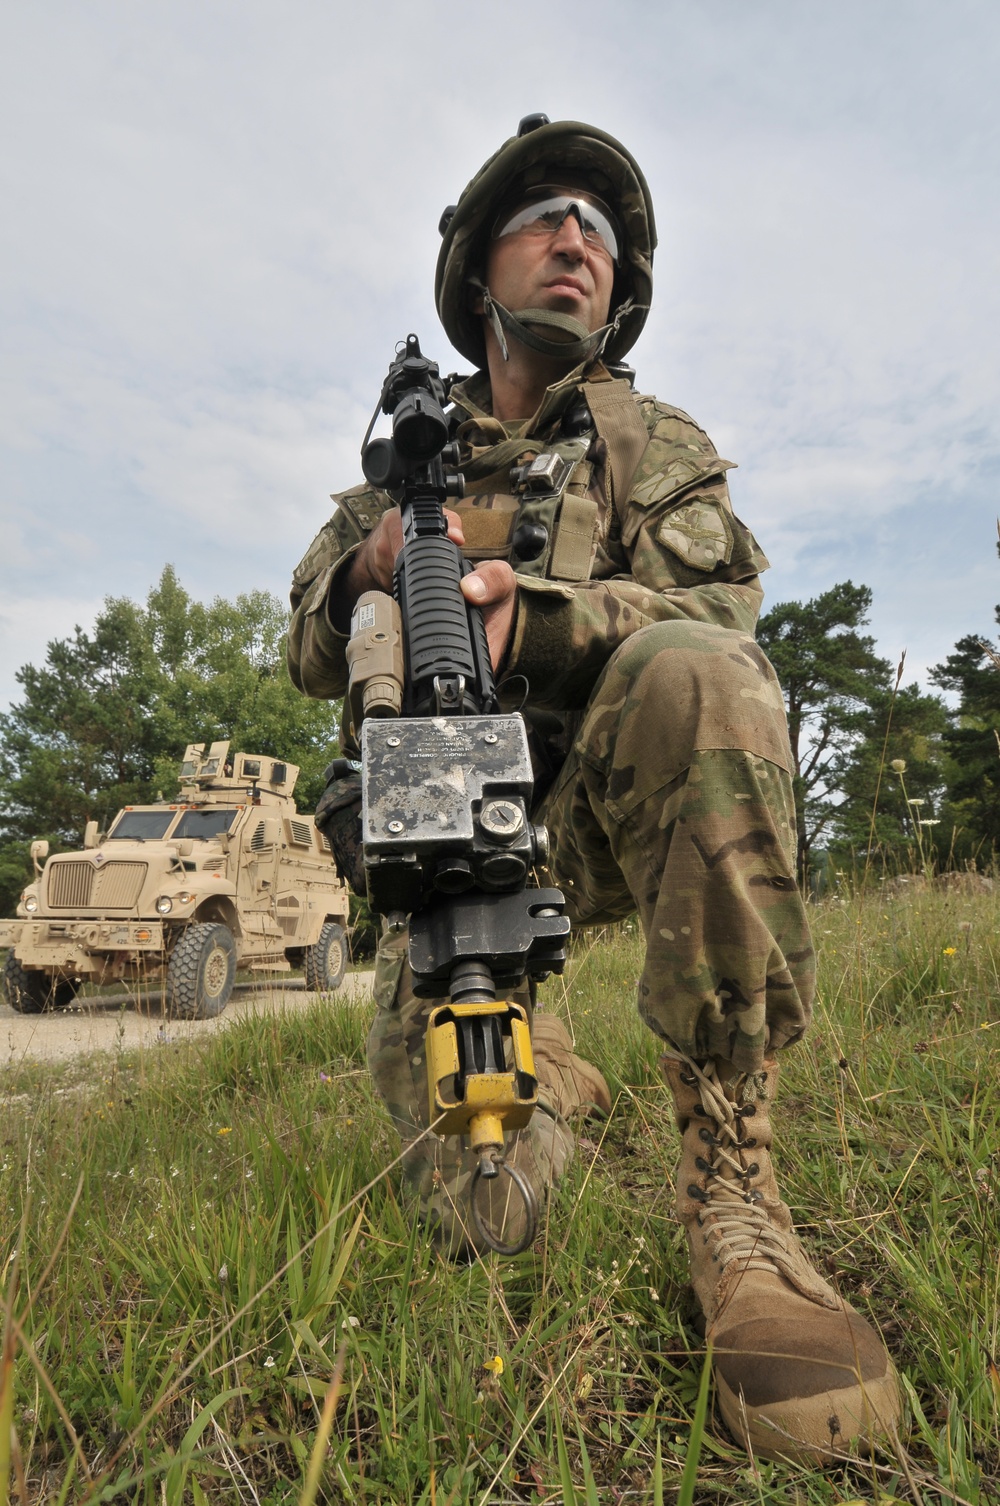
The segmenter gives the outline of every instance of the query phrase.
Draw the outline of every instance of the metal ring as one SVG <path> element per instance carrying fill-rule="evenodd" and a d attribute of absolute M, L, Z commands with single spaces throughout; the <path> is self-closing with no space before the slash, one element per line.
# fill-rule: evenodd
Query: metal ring
<path fill-rule="evenodd" d="M 538 1225 L 538 1203 L 534 1189 L 520 1171 L 498 1157 L 494 1163 L 507 1173 L 517 1188 L 524 1205 L 526 1226 L 523 1236 L 516 1242 L 504 1244 L 485 1225 L 476 1202 L 476 1192 L 482 1177 L 481 1165 L 477 1165 L 471 1182 L 469 1198 L 472 1222 L 476 1233 L 489 1248 L 503 1256 L 512 1256 L 520 1253 L 534 1241 Z"/>

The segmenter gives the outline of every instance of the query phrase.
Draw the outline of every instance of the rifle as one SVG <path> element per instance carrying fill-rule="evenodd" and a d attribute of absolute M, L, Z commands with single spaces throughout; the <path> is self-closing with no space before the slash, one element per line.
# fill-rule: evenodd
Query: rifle
<path fill-rule="evenodd" d="M 547 859 L 548 834 L 530 821 L 533 781 L 525 723 L 520 714 L 500 711 L 481 610 L 464 599 L 460 579 L 473 568 L 448 536 L 443 504 L 464 494 L 457 444 L 450 442 L 447 386 L 411 334 L 392 362 L 362 446 L 363 474 L 400 505 L 404 543 L 396 562 L 392 593 L 366 591 L 353 609 L 349 647 L 348 714 L 361 743 L 362 851 L 369 905 L 395 931 L 409 926 L 409 959 L 417 997 L 448 1000 L 431 1011 L 426 1029 L 429 1099 L 436 1133 L 466 1135 L 479 1157 L 469 1191 L 472 1222 L 482 1242 L 502 1254 L 516 1254 L 534 1239 L 538 1204 L 530 1183 L 504 1159 L 504 1133 L 526 1126 L 538 1099 L 527 1011 L 506 996 L 527 978 L 536 982 L 564 968 L 569 924 L 561 891 L 529 886 L 532 868 Z M 508 1174 L 525 1205 L 526 1231 L 517 1243 L 504 1245 L 484 1222 L 476 1199 L 481 1182 L 492 1186 L 501 1172 Z M 370 438 L 380 411 L 391 417 L 391 438 Z"/>

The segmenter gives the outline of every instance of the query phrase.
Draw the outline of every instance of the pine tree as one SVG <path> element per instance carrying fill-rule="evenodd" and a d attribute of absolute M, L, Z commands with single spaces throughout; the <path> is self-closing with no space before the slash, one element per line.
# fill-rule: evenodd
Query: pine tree
<path fill-rule="evenodd" d="M 932 681 L 959 698 L 944 740 L 948 758 L 946 770 L 952 819 L 956 829 L 956 848 L 970 857 L 991 857 L 1000 845 L 1000 664 L 997 647 L 988 640 L 969 635 L 958 641 L 952 654 L 930 672 Z M 1000 623 L 1000 606 L 995 613 Z"/>
<path fill-rule="evenodd" d="M 865 632 L 872 599 L 870 588 L 849 581 L 837 584 L 811 601 L 779 603 L 760 619 L 757 638 L 774 665 L 786 699 L 796 801 L 799 875 L 805 884 L 815 851 L 837 842 L 867 849 L 872 835 L 879 845 L 904 846 L 912 834 L 912 810 L 896 782 L 884 776 L 891 758 L 902 758 L 915 764 L 910 797 L 933 802 L 941 788 L 938 742 L 946 718 L 941 701 L 912 687 L 898 690 L 898 677 L 889 661 L 876 653 L 874 637 Z"/>

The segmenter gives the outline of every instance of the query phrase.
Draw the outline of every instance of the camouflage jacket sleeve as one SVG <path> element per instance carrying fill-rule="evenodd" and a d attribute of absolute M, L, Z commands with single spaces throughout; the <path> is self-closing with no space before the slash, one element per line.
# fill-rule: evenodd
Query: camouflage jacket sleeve
<path fill-rule="evenodd" d="M 762 596 L 757 574 L 769 564 L 749 530 L 733 514 L 725 474 L 733 464 L 720 458 L 707 436 L 686 414 L 649 399 L 639 399 L 651 437 L 623 507 L 616 505 L 601 554 L 608 568 L 585 582 L 574 584 L 532 577 L 520 577 L 516 625 L 504 677 L 523 676 L 529 683 L 531 705 L 567 710 L 584 707 L 608 659 L 628 636 L 650 623 L 681 618 L 709 623 L 753 634 Z"/>
<path fill-rule="evenodd" d="M 337 699 L 347 692 L 346 652 L 348 635 L 336 630 L 329 616 L 329 601 L 337 598 L 337 580 L 349 567 L 356 550 L 387 509 L 393 505 L 387 495 L 364 485 L 334 496 L 335 511 L 314 540 L 293 574 L 291 597 L 292 614 L 287 641 L 287 661 L 291 679 L 298 689 L 315 698 Z"/>

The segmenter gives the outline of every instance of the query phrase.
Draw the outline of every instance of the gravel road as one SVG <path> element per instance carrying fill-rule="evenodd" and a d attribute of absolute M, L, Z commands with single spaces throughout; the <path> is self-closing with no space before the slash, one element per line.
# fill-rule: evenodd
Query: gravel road
<path fill-rule="evenodd" d="M 150 994 L 150 1013 L 139 1013 L 135 1000 L 125 993 L 85 1000 L 70 1010 L 40 1015 L 22 1015 L 14 1011 L 5 1003 L 0 1006 L 0 1064 L 24 1061 L 63 1060 L 103 1051 L 152 1047 L 174 1041 L 200 1038 L 226 1028 L 245 1015 L 303 1010 L 317 998 L 300 981 L 292 980 L 279 986 L 259 982 L 237 984 L 229 1004 L 217 1019 L 205 1021 L 163 1020 L 158 1014 L 160 994 Z M 373 972 L 348 973 L 336 998 L 364 1003 L 371 995 Z"/>

